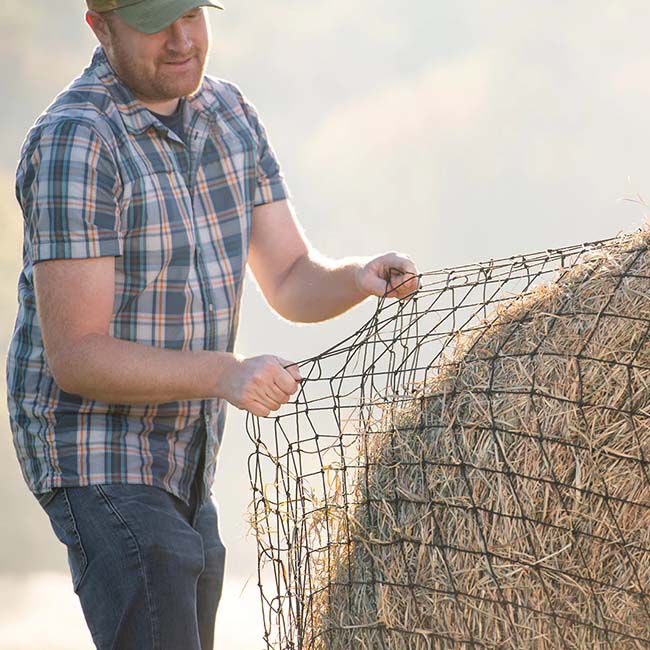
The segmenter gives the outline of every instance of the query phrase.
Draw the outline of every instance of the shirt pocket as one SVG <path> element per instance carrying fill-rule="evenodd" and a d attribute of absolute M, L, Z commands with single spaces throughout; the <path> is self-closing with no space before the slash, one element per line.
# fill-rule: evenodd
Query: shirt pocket
<path fill-rule="evenodd" d="M 207 189 L 207 196 L 211 210 L 217 215 L 232 215 L 235 211 L 243 214 L 252 210 L 256 184 L 256 143 L 249 134 L 229 130 L 220 132 L 217 136 L 207 140 L 203 154 L 200 172 L 203 177 L 198 179 L 199 186 Z"/>
<path fill-rule="evenodd" d="M 217 136 L 207 142 L 199 173 L 198 187 L 205 189 L 202 204 L 207 207 L 200 217 L 201 241 L 208 243 L 203 251 L 212 284 L 215 290 L 226 285 L 236 292 L 247 262 L 249 238 L 256 184 L 255 167 L 256 145 L 251 135 L 223 129 Z"/>
<path fill-rule="evenodd" d="M 171 168 L 137 177 L 130 182 L 128 204 L 125 211 L 124 272 L 133 288 L 141 290 L 150 287 L 162 289 L 186 281 L 195 248 L 191 199 L 182 174 Z"/>
<path fill-rule="evenodd" d="M 191 200 L 182 172 L 172 169 L 163 169 L 133 178 L 129 183 L 127 204 L 123 212 L 125 231 L 122 257 L 116 260 L 116 290 L 115 313 L 111 326 L 111 333 L 118 338 L 173 349 L 187 349 L 200 334 L 196 332 L 194 319 L 188 318 L 193 301 L 194 263 L 196 249 Z"/>

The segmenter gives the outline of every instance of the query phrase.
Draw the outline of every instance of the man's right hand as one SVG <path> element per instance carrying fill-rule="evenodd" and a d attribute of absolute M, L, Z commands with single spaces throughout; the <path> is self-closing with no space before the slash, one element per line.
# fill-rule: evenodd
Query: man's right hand
<path fill-rule="evenodd" d="M 272 355 L 268 355 L 246 358 L 236 355 L 237 362 L 233 365 L 222 390 L 222 397 L 238 408 L 246 410 L 255 415 L 265 417 L 289 401 L 298 388 L 299 384 L 302 379 L 296 364 Z"/>

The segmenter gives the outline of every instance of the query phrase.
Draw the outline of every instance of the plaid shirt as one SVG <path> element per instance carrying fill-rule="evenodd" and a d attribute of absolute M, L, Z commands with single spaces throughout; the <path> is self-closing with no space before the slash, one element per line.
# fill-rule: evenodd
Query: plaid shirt
<path fill-rule="evenodd" d="M 132 405 L 100 402 L 63 391 L 56 385 L 46 359 L 34 296 L 33 267 L 39 260 L 115 256 L 115 298 L 109 333 L 116 338 L 173 350 L 234 350 L 253 206 L 290 197 L 282 172 L 255 109 L 233 83 L 205 75 L 200 91 L 182 101 L 188 146 L 145 108 L 119 79 L 100 45 L 96 47 L 90 66 L 62 92 L 33 125 L 22 147 L 16 178 L 16 194 L 24 215 L 23 268 L 18 281 L 18 312 L 7 360 L 8 404 L 14 443 L 24 477 L 31 491 L 37 494 L 58 487 L 120 482 L 154 485 L 188 501 L 195 471 L 204 464 L 203 494 L 209 493 L 225 421 L 226 401 L 218 399 Z"/>

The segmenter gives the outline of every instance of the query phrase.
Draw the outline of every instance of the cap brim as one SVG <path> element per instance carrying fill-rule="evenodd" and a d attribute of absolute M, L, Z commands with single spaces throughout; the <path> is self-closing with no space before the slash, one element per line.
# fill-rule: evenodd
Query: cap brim
<path fill-rule="evenodd" d="M 118 15 L 133 28 L 144 33 L 151 34 L 158 32 L 164 29 L 188 11 L 201 6 L 224 9 L 222 4 L 213 0 L 208 0 L 197 2 L 197 0 L 150 0 L 114 10 Z"/>

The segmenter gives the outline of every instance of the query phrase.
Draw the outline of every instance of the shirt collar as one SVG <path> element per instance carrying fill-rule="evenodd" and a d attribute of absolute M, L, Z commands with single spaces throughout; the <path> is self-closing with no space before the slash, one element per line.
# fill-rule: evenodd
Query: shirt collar
<path fill-rule="evenodd" d="M 155 117 L 134 95 L 130 88 L 123 83 L 110 63 L 102 46 L 96 45 L 89 68 L 106 88 L 122 116 L 125 125 L 128 131 L 133 134 L 140 134 L 152 126 L 157 128 L 158 123 Z M 216 92 L 211 88 L 204 75 L 202 83 L 197 92 L 186 98 L 190 106 L 196 111 L 204 114 L 207 120 L 211 122 L 216 120 L 220 105 L 219 98 Z"/>

